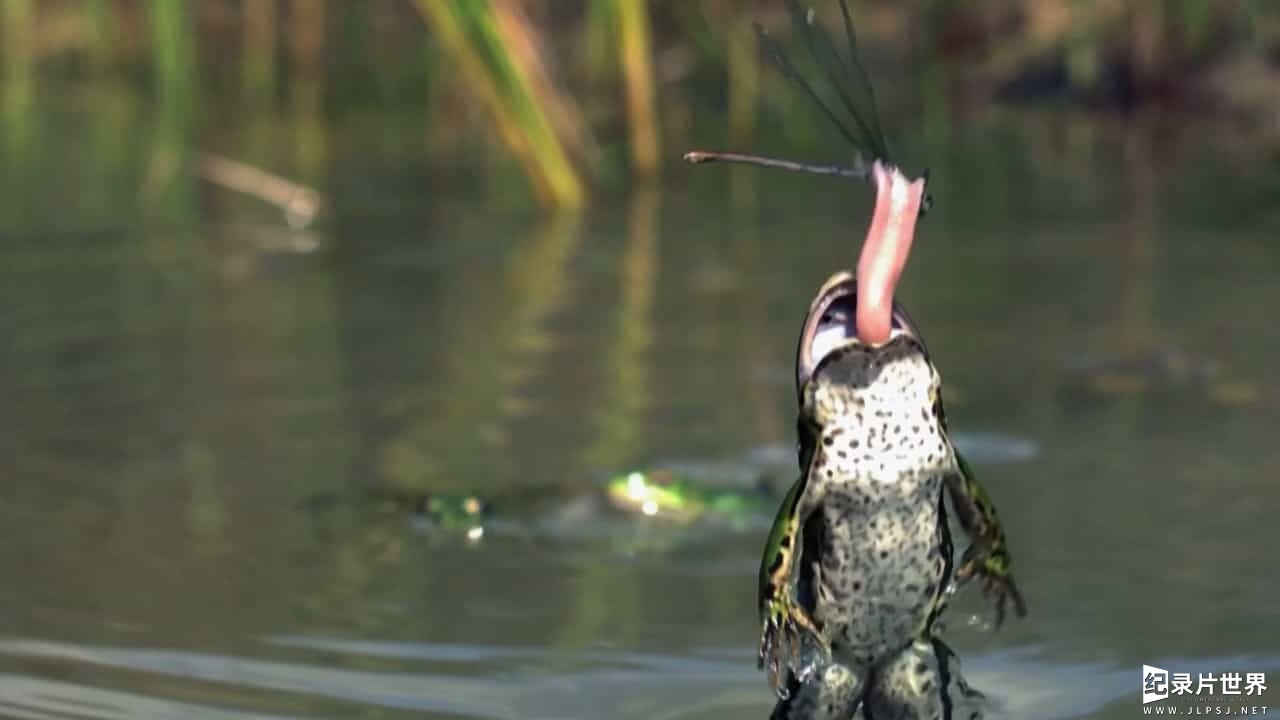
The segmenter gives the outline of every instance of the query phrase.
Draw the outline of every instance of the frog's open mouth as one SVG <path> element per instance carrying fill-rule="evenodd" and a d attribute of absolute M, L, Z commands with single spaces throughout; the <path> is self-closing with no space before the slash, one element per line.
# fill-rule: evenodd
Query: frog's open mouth
<path fill-rule="evenodd" d="M 857 332 L 857 284 L 851 272 L 843 271 L 834 275 L 825 283 L 812 304 L 801 332 L 796 362 L 797 390 L 801 390 L 821 361 L 834 350 L 852 343 L 862 344 Z M 913 322 L 899 303 L 893 302 L 891 317 L 891 331 L 901 331 L 913 337 L 927 354 L 923 339 Z"/>

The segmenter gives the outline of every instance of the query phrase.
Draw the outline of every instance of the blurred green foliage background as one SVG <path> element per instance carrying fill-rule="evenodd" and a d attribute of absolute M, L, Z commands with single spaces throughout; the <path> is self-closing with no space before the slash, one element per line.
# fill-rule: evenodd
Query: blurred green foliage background
<path fill-rule="evenodd" d="M 106 154 L 129 155 L 132 133 L 145 126 L 154 130 L 144 202 L 182 202 L 167 179 L 201 169 L 201 152 L 213 152 L 325 189 L 336 142 L 388 117 L 402 118 L 404 132 L 380 132 L 359 150 L 427 168 L 447 185 L 503 195 L 506 203 L 572 207 L 662 176 L 690 146 L 756 151 L 773 145 L 828 161 L 846 160 L 820 118 L 763 62 L 751 23 L 786 35 L 783 3 L 763 0 L 371 0 L 365 3 L 324 0 L 0 0 L 3 151 L 8 171 L 23 176 L 25 158 L 50 149 L 47 106 L 67 102 L 98 117 Z M 1082 106 L 1101 113 L 1213 114 L 1249 137 L 1248 154 L 1273 152 L 1280 140 L 1280 4 L 1259 0 L 919 0 L 912 2 L 855 0 L 852 4 L 871 75 L 884 89 L 886 123 L 896 134 L 919 133 L 936 138 L 994 108 L 1016 103 Z M 834 18 L 835 0 L 815 4 L 821 17 Z"/>

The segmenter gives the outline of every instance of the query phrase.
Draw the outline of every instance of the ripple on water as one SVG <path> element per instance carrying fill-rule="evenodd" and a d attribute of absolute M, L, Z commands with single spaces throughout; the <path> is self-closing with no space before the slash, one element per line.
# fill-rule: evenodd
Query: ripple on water
<path fill-rule="evenodd" d="M 545 648 L 394 643 L 312 636 L 281 636 L 264 639 L 264 653 L 273 648 L 303 652 L 302 659 L 288 662 L 192 652 L 65 644 L 25 639 L 0 640 L 0 656 L 83 671 L 105 668 L 225 688 L 224 707 L 139 694 L 134 692 L 15 673 L 0 675 L 0 713 L 19 718 L 75 717 L 94 718 L 288 718 L 312 716 L 322 705 L 423 714 L 433 717 L 549 719 L 594 718 L 732 718 L 762 716 L 772 700 L 761 675 L 755 672 L 746 649 L 713 647 L 682 656 L 618 651 L 558 651 Z M 972 686 L 989 694 L 1002 718 L 1090 718 L 1111 703 L 1136 696 L 1136 669 L 1105 663 L 1066 663 L 1049 660 L 1042 649 L 1025 648 L 965 658 L 962 670 Z M 1280 665 L 1278 659 L 1253 657 L 1190 661 L 1166 660 L 1167 666 L 1209 669 L 1227 667 L 1265 668 Z M 277 714 L 254 707 L 246 698 L 263 694 L 260 703 L 290 708 L 293 714 Z M 369 670 L 370 662 L 386 663 L 387 670 Z M 181 685 L 163 684 L 167 692 L 181 693 Z"/>

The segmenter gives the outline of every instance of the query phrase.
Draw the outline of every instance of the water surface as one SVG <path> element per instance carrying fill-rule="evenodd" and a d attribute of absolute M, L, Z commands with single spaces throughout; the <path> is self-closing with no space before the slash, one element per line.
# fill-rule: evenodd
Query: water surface
<path fill-rule="evenodd" d="M 586 216 L 548 220 L 484 194 L 423 183 L 426 166 L 405 167 L 334 149 L 329 175 L 336 211 L 304 236 L 289 233 L 274 213 L 177 175 L 147 184 L 156 167 L 96 153 L 92 134 L 68 132 L 66 146 L 27 156 L 29 176 L 8 175 L 0 251 L 0 471 L 7 491 L 0 512 L 0 715 L 24 718 L 430 717 L 435 718 L 765 718 L 772 698 L 755 664 L 754 574 L 763 530 L 687 533 L 676 542 L 638 542 L 630 531 L 566 532 L 522 518 L 526 532 L 493 533 L 475 544 L 360 505 L 359 490 L 383 486 L 560 501 L 592 492 L 604 474 L 673 458 L 714 460 L 793 442 L 792 349 L 810 293 L 837 267 L 851 265 L 870 199 L 856 185 L 715 168 L 676 173 L 664 188 L 601 202 Z M 974 592 L 960 597 L 948 634 L 970 681 L 1013 718 L 1129 718 L 1139 713 L 1139 666 L 1280 673 L 1280 582 L 1274 570 L 1280 336 L 1269 329 L 1280 298 L 1277 215 L 1255 194 L 1217 194 L 1254 181 L 1200 160 L 1210 151 L 1193 146 L 1171 159 L 1157 143 L 1102 123 L 1011 117 L 990 133 L 956 137 L 934 172 L 938 197 L 901 290 L 946 378 L 951 424 L 989 449 L 977 465 L 1005 519 L 1031 616 L 992 635 L 965 622 L 983 606 Z M 1154 381 L 1119 361 L 1172 347 L 1215 371 L 1207 382 Z M 1081 377 L 1070 368 L 1111 368 Z"/>

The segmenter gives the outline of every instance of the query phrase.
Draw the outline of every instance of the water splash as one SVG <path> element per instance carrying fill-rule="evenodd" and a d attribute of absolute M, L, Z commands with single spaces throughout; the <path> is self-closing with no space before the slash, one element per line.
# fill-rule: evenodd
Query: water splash
<path fill-rule="evenodd" d="M 816 676 L 830 661 L 824 652 L 812 642 L 803 640 L 793 671 L 798 681 L 803 684 Z"/>
<path fill-rule="evenodd" d="M 989 633 L 995 630 L 995 622 L 990 618 L 977 613 L 970 613 L 965 620 L 965 626 L 983 633 Z"/>

